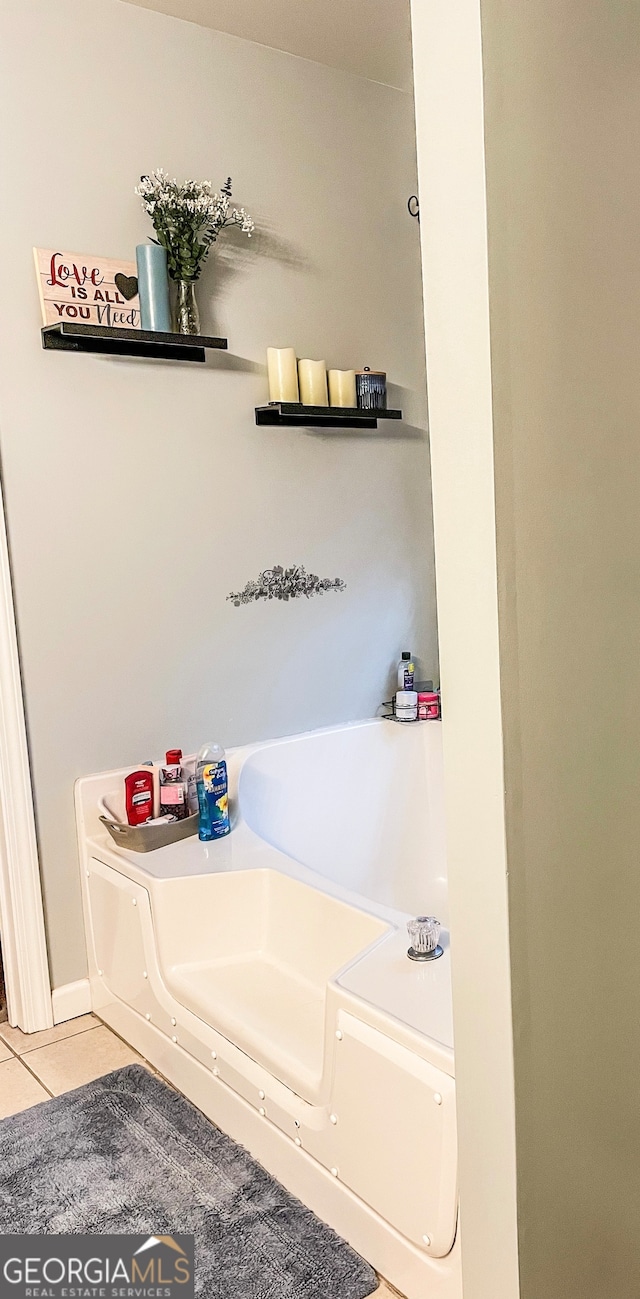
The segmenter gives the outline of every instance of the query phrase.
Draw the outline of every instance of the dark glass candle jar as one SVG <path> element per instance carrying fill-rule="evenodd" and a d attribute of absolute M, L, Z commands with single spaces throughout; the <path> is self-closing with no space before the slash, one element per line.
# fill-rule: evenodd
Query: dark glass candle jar
<path fill-rule="evenodd" d="M 387 404 L 386 372 L 373 371 L 367 366 L 361 371 L 356 371 L 355 378 L 356 383 L 357 405 L 360 410 L 386 410 Z"/>

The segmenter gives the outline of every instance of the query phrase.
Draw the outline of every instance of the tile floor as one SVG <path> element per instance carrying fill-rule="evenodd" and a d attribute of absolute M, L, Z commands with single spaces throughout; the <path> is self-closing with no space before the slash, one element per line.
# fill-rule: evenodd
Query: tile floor
<path fill-rule="evenodd" d="M 29 1035 L 0 1021 L 0 1120 L 49 1098 L 71 1090 L 115 1069 L 131 1063 L 145 1063 L 140 1056 L 95 1017 L 90 1014 L 66 1022 L 49 1030 Z M 397 1293 L 382 1281 L 373 1299 L 398 1299 Z"/>
<path fill-rule="evenodd" d="M 126 1064 L 140 1062 L 139 1056 L 92 1015 L 86 1015 L 36 1034 L 27 1035 L 5 1023 L 0 1023 L 0 1118 L 6 1117 L 39 1102 L 71 1090 Z"/>

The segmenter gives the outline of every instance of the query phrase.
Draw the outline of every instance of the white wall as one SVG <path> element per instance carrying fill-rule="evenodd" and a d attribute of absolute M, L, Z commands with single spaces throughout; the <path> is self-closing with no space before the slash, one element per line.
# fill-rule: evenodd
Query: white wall
<path fill-rule="evenodd" d="M 72 813 L 72 782 L 79 774 L 145 759 L 177 744 L 188 750 L 210 737 L 231 744 L 371 714 L 388 689 L 390 664 L 405 645 L 416 650 L 428 677 L 437 671 L 418 228 L 405 209 L 415 183 L 413 108 L 408 94 L 113 0 L 3 0 L 0 4 L 0 131 L 3 187 L 0 298 L 0 440 L 24 676 L 54 985 L 81 977 L 84 963 Z M 231 239 L 219 249 L 200 286 L 203 328 L 229 336 L 229 354 L 200 367 L 43 352 L 31 245 L 130 256 L 150 227 L 132 191 L 140 173 L 159 164 L 181 177 L 234 178 L 234 194 L 255 215 L 261 234 L 248 244 Z M 265 347 L 285 343 L 337 365 L 386 367 L 408 422 L 370 435 L 256 429 L 252 408 L 266 399 Z M 322 575 L 343 576 L 349 589 L 312 600 L 234 608 L 224 597 L 268 565 L 295 561 Z"/>
<path fill-rule="evenodd" d="M 640 368 L 638 361 L 640 186 L 638 178 L 638 126 L 640 122 L 640 7 L 623 1 L 482 0 L 497 521 L 516 1087 L 516 1121 L 522 1299 L 580 1299 L 589 1293 L 629 1299 L 638 1292 L 640 989 L 638 926 L 640 903 L 639 577 L 640 573 Z"/>
<path fill-rule="evenodd" d="M 450 818 L 449 858 L 465 1299 L 580 1299 L 591 1294 L 630 1299 L 638 1293 L 639 1002 L 638 917 L 640 910 L 640 744 L 638 739 L 640 512 L 640 376 L 638 338 L 640 194 L 637 139 L 640 116 L 640 8 L 625 1 L 455 0 L 446 10 L 434 0 L 415 0 L 419 154 L 423 210 L 432 197 L 424 241 L 437 570 L 443 666 L 445 767 Z M 505 931 L 505 841 L 508 872 L 508 935 Z M 513 1031 L 506 1014 L 511 975 Z M 476 711 L 468 680 L 475 667 Z M 470 576 L 480 558 L 475 596 Z"/>

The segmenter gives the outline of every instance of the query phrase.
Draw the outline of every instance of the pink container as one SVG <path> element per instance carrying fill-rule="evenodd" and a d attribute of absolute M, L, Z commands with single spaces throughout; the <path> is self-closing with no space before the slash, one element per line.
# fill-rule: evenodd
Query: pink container
<path fill-rule="evenodd" d="M 439 693 L 434 690 L 429 692 L 420 692 L 418 695 L 418 720 L 435 720 L 440 718 L 440 700 Z"/>

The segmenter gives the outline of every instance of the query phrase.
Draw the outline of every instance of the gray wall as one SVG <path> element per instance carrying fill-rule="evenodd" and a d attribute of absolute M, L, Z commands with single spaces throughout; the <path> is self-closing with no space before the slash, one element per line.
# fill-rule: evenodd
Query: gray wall
<path fill-rule="evenodd" d="M 0 130 L 3 188 L 0 302 L 0 444 L 16 596 L 54 986 L 82 977 L 85 969 L 73 825 L 72 786 L 77 775 L 161 755 L 167 745 L 192 749 L 209 737 L 228 745 L 370 715 L 389 690 L 389 666 L 405 645 L 417 653 L 427 676 L 437 671 L 418 227 L 406 213 L 406 199 L 416 188 L 412 97 L 402 92 L 113 0 L 0 0 Z M 229 336 L 229 353 L 199 367 L 42 352 L 32 245 L 125 256 L 148 234 L 148 221 L 132 191 L 140 173 L 158 165 L 181 177 L 234 178 L 234 193 L 258 220 L 259 236 L 222 243 L 200 285 L 203 329 Z M 265 346 L 290 344 L 333 365 L 386 367 L 407 422 L 372 435 L 255 428 L 253 407 L 266 399 Z M 296 562 L 321 575 L 344 577 L 348 591 L 311 600 L 234 608 L 224 597 L 266 566 Z"/>
<path fill-rule="evenodd" d="M 638 149 L 640 118 L 640 9 L 621 0 L 555 3 L 550 0 L 483 0 L 496 469 L 515 1051 L 518 1184 L 522 1299 L 581 1299 L 589 1293 L 631 1299 L 638 1293 L 640 1002 L 640 723 L 640 383 L 638 309 L 640 298 L 640 197 Z"/>

